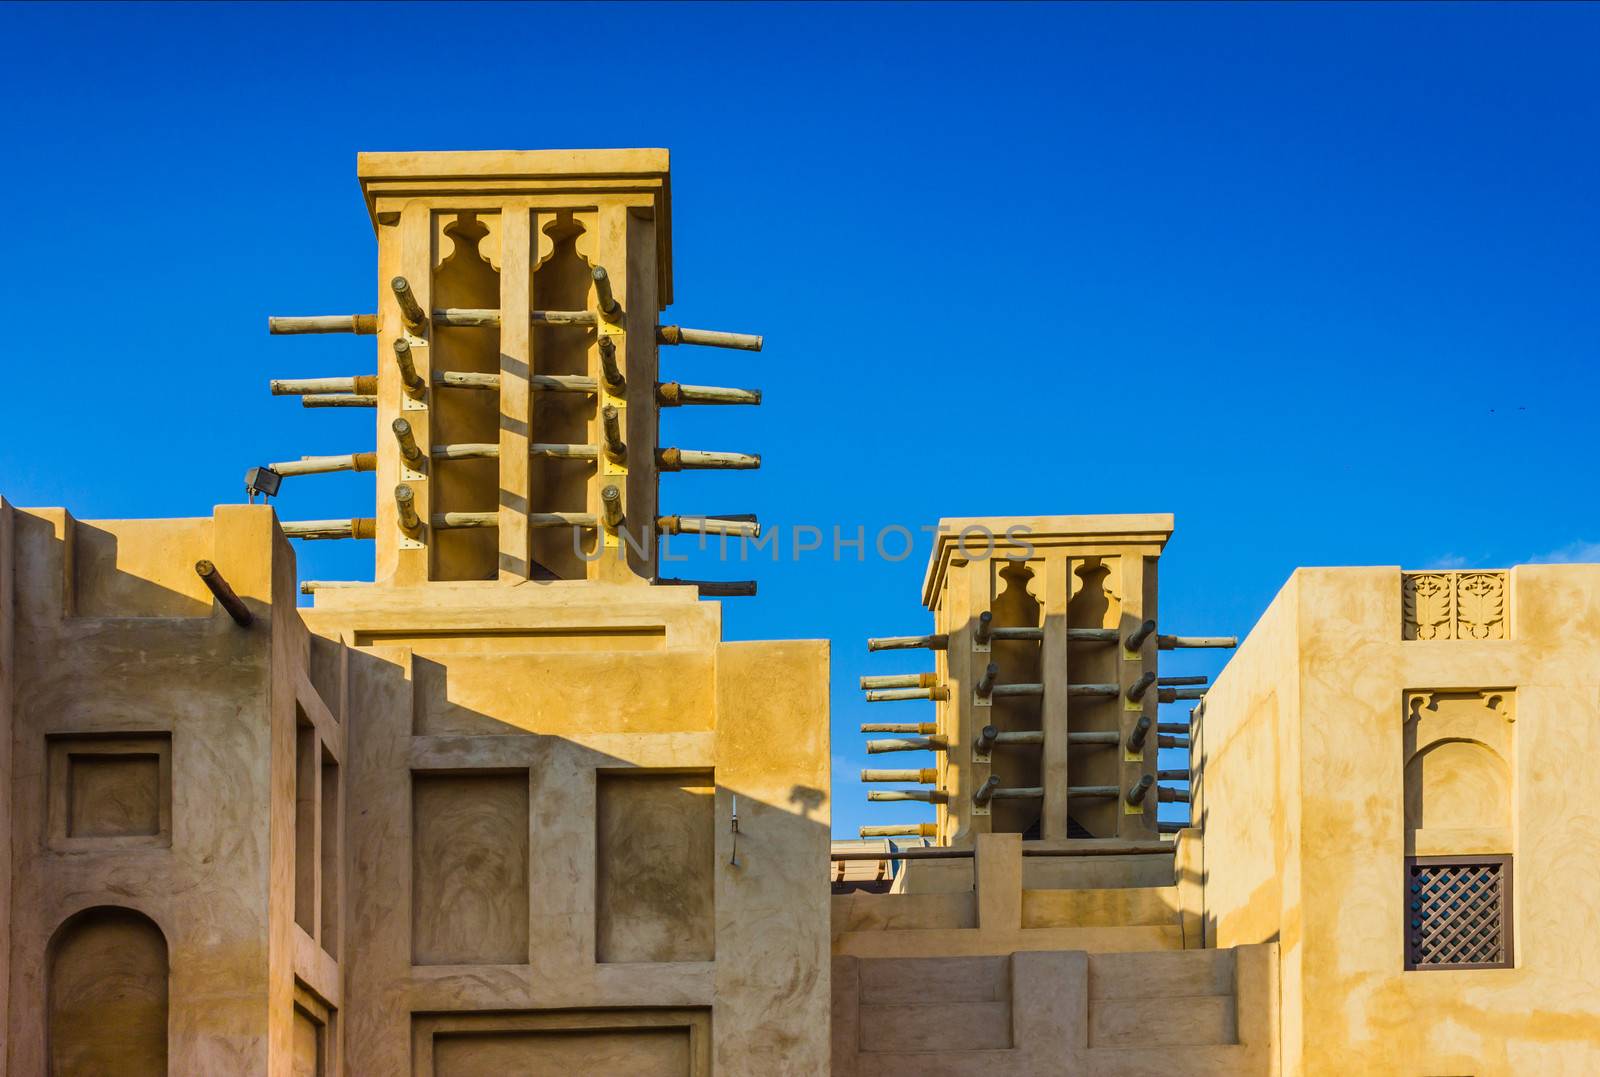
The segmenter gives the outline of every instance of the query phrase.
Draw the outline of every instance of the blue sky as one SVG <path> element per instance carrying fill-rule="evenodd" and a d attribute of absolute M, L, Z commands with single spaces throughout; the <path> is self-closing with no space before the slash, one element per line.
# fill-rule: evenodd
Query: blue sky
<path fill-rule="evenodd" d="M 266 379 L 372 370 L 369 339 L 267 337 L 266 314 L 367 311 L 375 305 L 374 244 L 353 173 L 357 150 L 660 146 L 672 149 L 676 294 L 667 321 L 766 333 L 766 351 L 664 350 L 663 379 L 764 388 L 761 409 L 685 409 L 666 418 L 669 444 L 763 452 L 761 472 L 663 478 L 668 512 L 758 511 L 769 525 L 920 526 L 943 516 L 1170 510 L 1178 525 L 1162 567 L 1162 622 L 1169 631 L 1244 634 L 1297 564 L 1502 565 L 1535 559 L 1600 559 L 1595 473 L 1597 162 L 1599 7 L 1573 5 L 909 6 L 5 6 L 0 192 L 11 209 L 0 279 L 8 305 L 0 491 L 19 504 L 66 506 L 82 518 L 198 515 L 237 499 L 249 464 L 373 445 L 371 412 L 308 412 L 266 393 Z M 925 719 L 928 704 L 862 705 L 856 677 L 925 667 L 927 656 L 866 654 L 864 637 L 928 629 L 918 599 L 927 543 L 899 564 L 818 556 L 759 563 L 760 597 L 724 603 L 728 638 L 831 638 L 837 833 L 928 813 L 862 802 L 859 721 Z M 371 476 L 333 476 L 286 483 L 284 518 L 365 515 L 372 502 Z M 301 544 L 302 576 L 351 579 L 371 570 L 369 544 Z M 1166 672 L 1215 672 L 1222 654 L 1173 655 Z M 680 574 L 737 575 L 737 569 L 704 562 Z"/>

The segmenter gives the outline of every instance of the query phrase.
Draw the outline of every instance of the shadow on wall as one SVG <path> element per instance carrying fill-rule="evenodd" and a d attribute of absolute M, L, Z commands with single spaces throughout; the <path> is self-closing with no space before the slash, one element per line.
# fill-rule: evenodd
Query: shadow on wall
<path fill-rule="evenodd" d="M 451 666 L 398 648 L 350 649 L 312 635 L 307 677 L 345 738 L 330 813 L 301 819 L 316 779 L 296 781 L 293 917 L 304 928 L 303 893 L 349 915 L 342 938 L 315 937 L 337 962 L 348 951 L 344 1004 L 302 1035 L 295 1006 L 294 1064 L 330 1073 L 342 1054 L 355 1072 L 483 1073 L 489 1061 L 535 1070 L 561 1059 L 572 1026 L 545 1020 L 579 998 L 591 1048 L 617 1055 L 619 1072 L 653 1072 L 669 1055 L 671 1072 L 709 1074 L 713 1050 L 710 1008 L 740 1037 L 724 1067 L 783 1065 L 760 1052 L 798 1043 L 817 1022 L 816 992 L 827 972 L 826 790 L 782 778 L 783 756 L 772 753 L 786 716 L 736 683 L 737 722 L 698 733 L 645 728 L 649 697 L 603 685 L 540 678 L 506 697 L 511 712 L 527 713 L 522 695 L 540 693 L 539 724 L 560 730 L 563 713 L 607 701 L 595 736 L 609 751 L 561 735 L 537 733 L 452 699 Z M 74 737 L 161 735 L 174 762 L 199 752 L 208 757 L 205 787 L 181 767 L 126 767 L 130 780 L 158 782 L 151 796 L 126 796 L 125 782 L 106 781 L 104 802 L 81 805 L 100 845 L 77 850 L 71 906 L 36 910 L 24 980 L 38 985 L 13 1008 L 57 1074 L 167 1073 L 261 1035 L 269 1003 L 252 966 L 233 981 L 227 962 L 183 973 L 182 961 L 215 958 L 183 903 L 197 833 L 223 822 L 217 798 L 249 788 L 250 753 L 213 750 L 218 736 L 258 742 L 268 712 L 221 722 L 208 697 L 260 665 L 275 634 L 237 628 L 194 578 L 194 555 L 210 556 L 212 521 L 136 521 L 98 527 L 71 522 L 63 544 L 49 519 L 18 513 L 19 627 L 31 637 L 21 678 L 72 711 Z M 136 886 L 119 882 L 116 850 L 148 830 L 152 802 L 201 815 L 167 823 Z M 106 693 L 92 676 L 70 680 L 44 667 L 46 650 L 55 666 L 104 671 L 138 665 L 140 679 Z M 30 892 L 57 893 L 68 883 L 57 860 L 30 856 Z M 399 989 L 439 993 L 428 1023 L 385 1002 Z M 59 735 L 57 711 L 19 711 L 19 737 Z M 168 1015 L 171 962 L 193 987 Z M 796 912 L 779 930 L 756 913 L 775 904 Z M 193 712 L 168 712 L 172 693 L 196 695 Z M 609 663 L 622 669 L 656 656 L 625 652 Z M 296 676 L 302 658 L 292 656 L 274 677 Z M 247 598 L 263 627 L 272 609 Z M 265 947 L 268 918 L 264 909 L 254 919 Z M 815 892 L 815 925 L 799 906 Z M 752 770 L 749 759 L 774 759 L 770 771 Z M 738 793 L 737 864 L 732 808 Z"/>

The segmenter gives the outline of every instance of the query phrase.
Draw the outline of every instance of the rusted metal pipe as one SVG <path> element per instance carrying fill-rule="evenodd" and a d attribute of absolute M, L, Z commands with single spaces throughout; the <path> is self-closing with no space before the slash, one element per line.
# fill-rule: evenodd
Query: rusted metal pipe
<path fill-rule="evenodd" d="M 1128 687 L 1126 694 L 1127 699 L 1134 702 L 1140 701 L 1148 689 L 1156 683 L 1157 675 L 1153 672 L 1146 671 L 1133 684 Z"/>
<path fill-rule="evenodd" d="M 1141 776 L 1137 782 L 1130 786 L 1124 796 L 1124 800 L 1128 805 L 1137 807 L 1142 804 L 1149 790 L 1155 783 L 1155 779 L 1149 773 Z"/>

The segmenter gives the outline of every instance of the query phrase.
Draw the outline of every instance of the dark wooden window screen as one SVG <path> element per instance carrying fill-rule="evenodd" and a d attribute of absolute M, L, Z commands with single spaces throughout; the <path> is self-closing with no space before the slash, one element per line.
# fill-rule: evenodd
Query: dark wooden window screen
<path fill-rule="evenodd" d="M 1406 857 L 1405 878 L 1405 968 L 1409 970 L 1444 970 L 1512 968 L 1512 860 L 1510 856 Z"/>

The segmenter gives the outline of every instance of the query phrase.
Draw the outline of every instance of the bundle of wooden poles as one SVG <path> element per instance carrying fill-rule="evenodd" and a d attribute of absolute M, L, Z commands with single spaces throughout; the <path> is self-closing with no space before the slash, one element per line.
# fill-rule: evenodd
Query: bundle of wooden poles
<path fill-rule="evenodd" d="M 630 385 L 617 344 L 623 312 L 603 266 L 592 270 L 593 310 L 537 310 L 529 313 L 532 328 L 577 327 L 595 329 L 600 376 L 533 373 L 526 378 L 531 391 L 588 395 L 600 406 L 600 441 L 592 444 L 532 442 L 529 456 L 626 464 L 630 455 L 620 408 L 606 400 L 624 404 Z M 404 276 L 391 279 L 390 288 L 406 330 L 393 340 L 393 360 L 407 411 L 426 411 L 433 391 L 500 392 L 501 374 L 436 370 L 426 379 L 418 373 L 415 349 L 427 344 L 431 328 L 500 328 L 500 310 L 451 308 L 425 310 Z M 378 374 L 271 380 L 272 395 L 296 396 L 306 408 L 378 407 Z M 390 424 L 399 457 L 413 480 L 446 461 L 500 457 L 501 446 L 491 443 L 445 443 L 422 448 L 410 420 L 402 415 Z M 415 508 L 416 491 L 405 481 L 394 488 L 395 518 L 407 538 L 418 539 L 430 530 L 498 527 L 500 511 L 431 513 L 425 521 Z M 760 390 L 663 382 L 652 386 L 647 399 L 656 407 L 760 405 Z M 762 461 L 757 454 L 662 447 L 654 449 L 651 462 L 658 471 L 757 469 Z M 654 519 L 655 533 L 759 537 L 761 528 L 752 514 L 714 516 L 671 514 Z M 276 335 L 344 333 L 372 336 L 378 332 L 378 314 L 269 318 L 269 332 Z M 280 477 L 377 470 L 378 451 L 368 450 L 274 462 L 264 468 Z M 621 492 L 609 485 L 602 493 L 602 513 L 558 512 L 531 513 L 526 516 L 531 527 L 622 528 Z M 654 343 L 761 351 L 762 336 L 658 324 Z M 372 517 L 287 522 L 282 525 L 286 535 L 299 539 L 375 538 L 377 523 Z M 706 596 L 754 594 L 753 581 L 697 581 L 661 578 L 659 584 L 696 586 Z M 339 581 L 307 581 L 307 589 L 336 586 Z"/>
<path fill-rule="evenodd" d="M 1147 670 L 1130 684 L 1080 683 L 1065 686 L 1068 698 L 1124 699 L 1136 705 L 1153 693 L 1160 704 L 1204 699 L 1207 676 L 1161 677 Z M 1190 747 L 1190 724 L 1157 722 L 1141 714 L 1126 731 L 1077 731 L 1066 734 L 1069 745 L 1084 748 L 1119 748 L 1131 755 L 1139 754 L 1152 740 L 1158 749 Z M 1189 802 L 1189 769 L 1157 769 L 1123 788 L 1115 785 L 1073 785 L 1066 790 L 1069 799 L 1120 799 L 1137 809 L 1153 792 L 1158 803 Z M 1154 620 L 1144 620 L 1125 637 L 1116 629 L 1067 628 L 1069 642 L 1113 644 L 1119 642 L 1134 655 L 1154 636 L 1158 650 L 1236 647 L 1236 637 L 1194 637 L 1159 634 Z M 935 722 L 862 723 L 861 733 L 895 735 L 866 741 L 868 754 L 921 751 L 949 754 L 954 749 L 949 735 Z M 925 700 L 950 704 L 952 692 L 935 671 L 860 677 L 867 703 Z M 938 788 L 939 768 L 921 767 L 913 769 L 863 769 L 859 774 L 864 783 L 914 784 L 923 788 L 868 791 L 868 802 L 950 803 L 949 791 Z M 1038 682 L 1003 683 L 999 663 L 989 662 L 971 688 L 973 705 L 985 706 L 1002 697 L 1044 699 L 1047 686 Z M 984 761 L 997 746 L 1043 748 L 1044 730 L 1003 731 L 988 724 L 980 727 L 970 746 L 973 758 Z M 985 610 L 972 626 L 971 640 L 986 647 L 996 641 L 1042 642 L 1045 630 L 1034 626 L 1003 627 L 993 624 L 993 614 Z M 986 809 L 994 800 L 1043 800 L 1045 790 L 1037 786 L 1007 786 L 993 773 L 970 793 L 973 806 Z M 920 649 L 946 652 L 950 645 L 949 633 L 868 639 L 869 652 Z M 861 837 L 937 837 L 937 823 L 861 827 Z M 1159 822 L 1162 832 L 1174 831 L 1187 823 Z M 956 713 L 942 707 L 952 729 L 959 724 Z"/>

